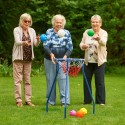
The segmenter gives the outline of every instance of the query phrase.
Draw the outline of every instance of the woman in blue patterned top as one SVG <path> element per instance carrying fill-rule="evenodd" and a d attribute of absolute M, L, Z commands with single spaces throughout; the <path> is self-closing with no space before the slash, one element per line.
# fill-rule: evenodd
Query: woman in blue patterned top
<path fill-rule="evenodd" d="M 46 32 L 47 37 L 47 41 L 44 42 L 43 45 L 45 53 L 44 63 L 46 75 L 47 87 L 47 91 L 46 96 L 48 97 L 55 77 L 56 75 L 56 71 L 55 58 L 62 58 L 66 59 L 67 58 L 70 56 L 73 49 L 72 41 L 70 33 L 68 30 L 64 29 L 65 23 L 66 25 L 66 20 L 64 16 L 59 14 L 54 16 L 53 15 L 52 22 L 53 28 L 48 29 Z M 60 95 L 60 99 L 61 105 L 64 105 L 65 103 L 65 90 L 66 80 L 66 76 L 63 72 L 61 68 L 59 68 L 58 77 L 57 75 L 59 89 Z M 56 99 L 56 84 L 55 84 L 52 91 L 49 101 L 48 101 L 50 105 L 55 105 Z M 69 80 L 68 83 L 66 90 L 67 93 L 66 98 L 67 102 L 66 103 L 68 106 L 70 103 L 69 86 Z M 58 32 L 61 29 L 63 29 L 65 33 L 66 34 L 62 37 L 59 37 Z"/>

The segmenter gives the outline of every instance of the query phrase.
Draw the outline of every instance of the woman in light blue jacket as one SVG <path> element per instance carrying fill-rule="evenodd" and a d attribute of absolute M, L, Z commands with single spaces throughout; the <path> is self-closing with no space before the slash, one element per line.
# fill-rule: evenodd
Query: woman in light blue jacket
<path fill-rule="evenodd" d="M 64 16 L 59 14 L 53 16 L 52 21 L 52 26 L 54 26 L 46 31 L 47 37 L 48 38 L 46 42 L 43 43 L 43 47 L 45 52 L 44 61 L 46 76 L 47 89 L 46 96 L 48 100 L 48 103 L 51 105 L 55 105 L 56 103 L 56 85 L 55 83 L 51 94 L 49 98 L 49 94 L 55 78 L 56 74 L 56 69 L 55 58 L 62 58 L 64 59 L 69 58 L 73 50 L 73 46 L 71 36 L 69 31 L 65 29 L 64 30 L 65 23 L 66 25 L 66 20 Z M 65 91 L 66 81 L 66 76 L 63 71 L 62 71 L 60 67 L 59 70 L 57 78 L 59 88 L 60 96 L 60 102 L 63 107 L 65 103 L 68 105 L 70 104 L 70 100 L 69 85 L 69 80 L 67 84 L 66 90 Z M 60 37 L 58 33 L 59 30 L 63 30 L 65 34 L 63 37 Z M 66 97 L 66 101 L 65 99 Z"/>

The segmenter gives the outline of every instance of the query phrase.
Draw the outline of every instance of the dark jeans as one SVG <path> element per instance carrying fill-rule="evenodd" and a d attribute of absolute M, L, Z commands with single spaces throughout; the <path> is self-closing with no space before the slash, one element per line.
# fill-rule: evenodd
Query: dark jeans
<path fill-rule="evenodd" d="M 84 69 L 86 76 L 86 77 L 88 81 L 89 86 L 92 93 L 92 88 L 91 84 L 93 75 L 95 76 L 95 100 L 96 104 L 103 104 L 101 103 L 105 104 L 105 89 L 104 76 L 106 63 L 104 63 L 100 66 L 97 65 L 97 63 L 88 63 L 88 65 L 84 65 Z M 85 77 L 84 79 L 84 87 L 83 85 L 84 89 L 83 87 L 84 91 L 84 103 L 86 104 L 90 104 L 92 101 L 92 99 L 88 90 L 85 80 Z"/>

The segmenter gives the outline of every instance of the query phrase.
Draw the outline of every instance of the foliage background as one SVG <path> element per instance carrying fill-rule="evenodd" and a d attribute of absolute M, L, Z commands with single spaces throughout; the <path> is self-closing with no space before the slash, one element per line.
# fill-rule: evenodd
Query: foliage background
<path fill-rule="evenodd" d="M 1 64 L 5 61 L 3 60 L 8 60 L 8 64 L 11 65 L 12 51 L 14 41 L 13 36 L 13 29 L 17 26 L 18 26 L 19 19 L 21 14 L 26 12 L 31 14 L 31 15 L 33 19 L 33 25 L 32 27 L 36 30 L 37 34 L 40 34 L 45 33 L 48 28 L 52 27 L 51 23 L 51 19 L 53 15 L 57 14 L 61 14 L 65 16 L 67 21 L 66 26 L 65 28 L 69 30 L 71 34 L 73 42 L 74 49 L 72 55 L 70 56 L 74 57 L 83 58 L 84 52 L 82 52 L 79 48 L 79 44 L 82 38 L 82 35 L 85 29 L 92 27 L 90 25 L 90 20 L 91 16 L 95 14 L 99 14 L 102 18 L 103 20 L 103 24 L 102 28 L 106 30 L 107 31 L 109 36 L 108 37 L 107 49 L 108 53 L 108 65 L 113 66 L 111 65 L 120 66 L 125 64 L 125 30 L 125 24 L 124 26 L 125 18 L 125 6 L 124 8 L 125 1 L 123 0 L 93 0 L 95 1 L 89 0 L 55 0 L 50 1 L 48 0 L 14 0 L 0 0 L 0 18 L 1 16 L 0 23 L 0 32 L 1 30 L 0 38 L 0 64 Z M 43 55 L 42 42 L 39 47 L 35 48 L 35 61 L 42 63 L 43 57 Z"/>

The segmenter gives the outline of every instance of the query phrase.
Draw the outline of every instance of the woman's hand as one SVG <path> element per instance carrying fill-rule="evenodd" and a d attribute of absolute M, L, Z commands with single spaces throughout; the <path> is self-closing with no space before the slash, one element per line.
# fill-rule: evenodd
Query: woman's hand
<path fill-rule="evenodd" d="M 50 54 L 50 55 L 52 63 L 55 64 L 55 57 L 53 53 Z"/>
<path fill-rule="evenodd" d="M 101 40 L 100 39 L 100 37 L 98 33 L 97 33 L 93 36 L 92 40 L 93 39 L 97 41 Z"/>
<path fill-rule="evenodd" d="M 88 46 L 89 45 L 85 44 L 82 46 L 82 50 L 83 48 L 84 50 L 88 48 Z"/>
<path fill-rule="evenodd" d="M 32 45 L 31 44 L 31 42 L 29 41 L 23 41 L 23 45 L 26 46 Z"/>
<path fill-rule="evenodd" d="M 37 41 L 40 41 L 40 35 L 39 33 L 36 37 Z"/>
<path fill-rule="evenodd" d="M 67 59 L 67 57 L 68 56 L 64 55 L 63 59 Z"/>

